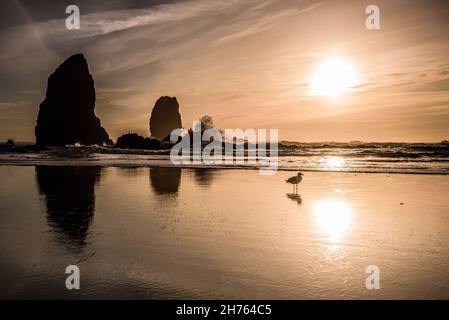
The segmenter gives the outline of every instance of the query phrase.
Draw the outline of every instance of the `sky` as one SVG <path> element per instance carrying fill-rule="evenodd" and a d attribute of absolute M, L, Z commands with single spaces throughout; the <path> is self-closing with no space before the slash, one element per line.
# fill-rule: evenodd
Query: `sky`
<path fill-rule="evenodd" d="M 280 140 L 309 141 L 382 141 L 429 142 L 449 139 L 449 2 L 429 0 L 264 0 L 106 1 L 59 1 L 5 0 L 0 3 L 0 119 L 0 141 L 12 138 L 18 141 L 34 141 L 34 127 L 40 102 L 44 99 L 48 76 L 68 57 L 79 52 L 85 55 L 95 82 L 97 97 L 95 112 L 113 140 L 129 131 L 148 136 L 149 116 L 156 100 L 165 95 L 177 97 L 184 127 L 191 127 L 193 121 L 206 114 L 212 116 L 216 126 L 222 129 L 231 128 L 278 129 Z M 357 76 L 357 83 L 336 98 L 311 94 L 310 79 L 322 63 L 333 58 L 342 59 L 350 64 Z M 372 3 L 380 8 L 380 30 L 368 30 L 365 26 L 365 8 Z M 81 26 L 79 30 L 67 30 L 65 7 L 70 4 L 79 5 Z"/>

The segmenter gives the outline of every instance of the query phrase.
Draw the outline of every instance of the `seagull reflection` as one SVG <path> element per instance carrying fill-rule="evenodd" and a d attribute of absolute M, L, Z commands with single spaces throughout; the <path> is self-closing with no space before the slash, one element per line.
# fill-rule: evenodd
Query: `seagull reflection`
<path fill-rule="evenodd" d="M 290 199 L 297 202 L 298 206 L 300 204 L 302 204 L 302 199 L 300 195 L 301 194 L 295 193 L 287 193 L 286 196 Z"/>

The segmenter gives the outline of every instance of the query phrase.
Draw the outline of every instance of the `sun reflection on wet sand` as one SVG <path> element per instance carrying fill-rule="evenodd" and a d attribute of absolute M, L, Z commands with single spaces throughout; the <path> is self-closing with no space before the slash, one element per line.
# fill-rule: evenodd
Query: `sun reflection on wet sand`
<path fill-rule="evenodd" d="M 341 199 L 325 199 L 323 200 L 318 200 L 313 206 L 313 216 L 317 226 L 326 238 L 328 238 L 329 242 L 333 244 L 338 244 L 346 234 L 352 220 L 352 208 L 347 202 Z"/>

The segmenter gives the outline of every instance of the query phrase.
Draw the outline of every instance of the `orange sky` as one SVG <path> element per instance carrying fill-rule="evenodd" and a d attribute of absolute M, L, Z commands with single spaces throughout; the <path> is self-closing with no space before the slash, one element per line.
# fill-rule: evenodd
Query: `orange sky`
<path fill-rule="evenodd" d="M 346 141 L 355 140 L 378 141 L 438 141 L 449 138 L 449 37 L 447 15 L 449 8 L 447 1 L 417 1 L 403 0 L 375 1 L 381 11 L 381 28 L 378 32 L 365 29 L 365 7 L 373 1 L 348 0 L 342 1 L 305 1 L 191 0 L 133 8 L 118 6 L 98 9 L 90 7 L 85 12 L 81 3 L 81 30 L 70 31 L 65 29 L 64 10 L 40 16 L 26 2 L 16 0 L 10 8 L 11 25 L 2 26 L 0 56 L 0 140 L 11 138 L 24 141 L 34 141 L 34 125 L 39 104 L 45 95 L 47 78 L 61 62 L 74 53 L 84 52 L 96 83 L 97 95 L 96 113 L 113 139 L 132 130 L 148 136 L 148 118 L 155 101 L 162 95 L 177 96 L 184 125 L 189 128 L 194 120 L 205 114 L 211 115 L 219 128 L 278 128 L 281 140 L 314 141 Z M 309 95 L 308 79 L 320 63 L 333 55 L 351 62 L 360 77 L 356 89 L 334 99 Z"/>

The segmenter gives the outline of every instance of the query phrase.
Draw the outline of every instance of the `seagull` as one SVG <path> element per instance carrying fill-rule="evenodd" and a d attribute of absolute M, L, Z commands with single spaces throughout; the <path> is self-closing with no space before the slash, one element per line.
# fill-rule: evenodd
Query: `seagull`
<path fill-rule="evenodd" d="M 293 184 L 294 192 L 297 191 L 297 185 L 301 182 L 303 174 L 304 173 L 298 172 L 299 173 L 295 176 L 291 177 L 286 180 L 287 183 Z"/>

